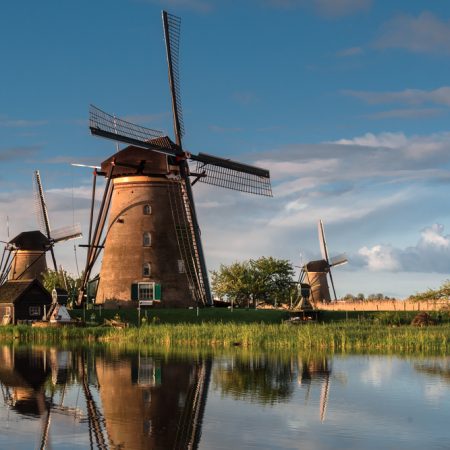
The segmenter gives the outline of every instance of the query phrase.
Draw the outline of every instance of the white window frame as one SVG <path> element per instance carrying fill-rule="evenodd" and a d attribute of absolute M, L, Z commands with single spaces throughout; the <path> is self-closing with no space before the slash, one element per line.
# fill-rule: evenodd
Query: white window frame
<path fill-rule="evenodd" d="M 143 214 L 146 215 L 151 215 L 152 213 L 152 208 L 150 204 L 145 204 L 143 207 Z"/>
<path fill-rule="evenodd" d="M 34 306 L 29 306 L 28 312 L 30 316 L 37 317 L 41 316 L 41 306 L 37 305 L 32 305 Z M 33 311 L 35 312 L 32 312 Z"/>
<path fill-rule="evenodd" d="M 152 242 L 151 233 L 147 231 L 143 233 L 143 247 L 151 247 L 151 240 Z M 147 242 L 148 240 L 148 244 Z"/>
<path fill-rule="evenodd" d="M 155 282 L 139 282 L 138 285 L 138 301 L 153 301 L 155 298 Z M 149 291 L 151 292 L 152 296 L 151 298 L 142 298 L 141 295 L 141 285 L 145 285 L 149 287 Z"/>
<path fill-rule="evenodd" d="M 186 273 L 186 270 L 185 265 L 183 259 L 178 259 L 178 273 Z"/>

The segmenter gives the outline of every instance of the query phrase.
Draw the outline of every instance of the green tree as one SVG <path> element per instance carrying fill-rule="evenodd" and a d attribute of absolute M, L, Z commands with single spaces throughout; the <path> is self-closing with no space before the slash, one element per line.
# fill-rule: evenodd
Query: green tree
<path fill-rule="evenodd" d="M 288 302 L 294 274 L 292 266 L 289 261 L 270 257 L 262 257 L 252 260 L 240 262 L 236 262 L 228 266 L 222 264 L 218 271 L 212 271 L 212 287 L 215 294 L 220 297 L 227 297 L 233 300 L 237 305 L 249 307 L 251 305 L 256 308 L 258 302 L 264 302 L 272 304 L 279 304 L 284 302 Z"/>
<path fill-rule="evenodd" d="M 68 294 L 68 305 L 73 305 L 73 303 L 77 297 L 78 291 L 80 287 L 81 281 L 81 277 L 76 278 L 66 272 L 65 270 L 55 271 L 49 269 L 43 273 L 43 284 L 46 289 L 50 292 L 55 288 L 59 288 L 67 290 Z"/>

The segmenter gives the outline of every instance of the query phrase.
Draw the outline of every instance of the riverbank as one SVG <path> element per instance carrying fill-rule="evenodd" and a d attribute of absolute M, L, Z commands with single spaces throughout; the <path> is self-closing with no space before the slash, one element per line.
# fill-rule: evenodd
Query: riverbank
<path fill-rule="evenodd" d="M 164 347 L 196 347 L 229 348 L 235 347 L 254 348 L 265 350 L 318 350 L 334 352 L 370 351 L 397 352 L 418 352 L 450 355 L 450 324 L 446 323 L 434 326 L 424 327 L 382 325 L 361 321 L 350 320 L 336 323 L 308 323 L 299 325 L 248 323 L 155 324 L 119 329 L 104 327 L 86 327 L 36 328 L 28 326 L 12 326 L 0 327 L 0 341 L 22 343 L 60 343 L 64 342 L 79 343 L 107 342 L 111 343 L 153 345 Z"/>

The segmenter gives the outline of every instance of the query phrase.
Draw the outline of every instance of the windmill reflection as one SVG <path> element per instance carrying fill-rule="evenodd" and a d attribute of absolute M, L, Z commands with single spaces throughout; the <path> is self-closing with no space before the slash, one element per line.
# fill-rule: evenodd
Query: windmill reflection
<path fill-rule="evenodd" d="M 317 382 L 321 385 L 320 404 L 320 419 L 323 423 L 325 419 L 329 395 L 330 385 L 330 378 L 332 370 L 329 361 L 326 357 L 318 357 L 316 358 L 300 358 L 296 361 L 298 369 L 298 384 L 307 388 L 305 397 L 305 401 L 308 402 L 311 390 L 312 381 Z"/>
<path fill-rule="evenodd" d="M 84 350 L 63 351 L 52 348 L 29 348 L 22 351 L 10 346 L 0 346 L 0 385 L 5 405 L 19 415 L 42 420 L 37 447 L 41 449 L 50 448 L 50 439 L 52 428 L 63 425 L 62 421 L 53 421 L 54 414 L 69 416 L 77 420 L 70 422 L 71 430 L 76 422 L 80 432 L 89 436 L 90 449 L 150 449 L 154 448 L 195 449 L 199 443 L 211 371 L 211 360 L 198 359 L 194 360 L 187 359 L 169 360 L 136 354 L 118 355 L 89 353 Z M 62 403 L 73 403 L 69 407 Z"/>
<path fill-rule="evenodd" d="M 111 448 L 136 449 L 167 448 L 174 449 L 196 449 L 200 440 L 202 424 L 211 370 L 211 360 L 174 360 L 164 361 L 160 359 L 138 355 L 133 355 L 119 360 L 112 358 L 103 357 L 96 360 L 96 370 L 100 387 L 100 392 L 103 408 L 103 414 Z"/>
<path fill-rule="evenodd" d="M 52 412 L 81 416 L 81 411 L 76 408 L 70 408 L 63 406 L 64 388 L 68 381 L 70 364 L 70 353 L 50 348 L 17 349 L 12 346 L 5 345 L 0 347 L 0 385 L 3 397 L 4 403 L 19 415 L 42 419 L 41 433 L 39 439 L 38 448 L 43 449 L 48 445 L 51 416 Z M 59 393 L 59 401 L 55 402 L 55 393 Z"/>
<path fill-rule="evenodd" d="M 329 394 L 331 371 L 331 365 L 326 357 L 299 356 L 298 358 L 288 358 L 284 359 L 266 355 L 252 356 L 237 355 L 217 364 L 213 376 L 215 390 L 219 389 L 225 395 L 262 404 L 273 404 L 279 402 L 290 402 L 295 389 L 296 380 L 299 385 L 306 387 L 305 399 L 308 403 L 312 385 L 317 384 L 321 385 L 320 406 L 320 420 L 324 422 Z"/>

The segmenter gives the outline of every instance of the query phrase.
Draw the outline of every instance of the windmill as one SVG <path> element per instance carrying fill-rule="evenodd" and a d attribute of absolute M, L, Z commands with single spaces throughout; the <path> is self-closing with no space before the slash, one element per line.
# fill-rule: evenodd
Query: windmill
<path fill-rule="evenodd" d="M 35 207 L 41 230 L 26 231 L 21 233 L 16 236 L 5 245 L 2 256 L 0 266 L 0 285 L 9 280 L 42 279 L 42 273 L 47 270 L 46 255 L 47 251 L 50 251 L 52 259 L 54 270 L 58 271 L 53 247 L 57 243 L 81 237 L 81 228 L 79 224 L 67 227 L 51 230 L 48 211 L 44 195 L 40 174 L 38 170 L 35 170 L 33 179 L 35 198 Z"/>
<path fill-rule="evenodd" d="M 100 170 L 94 170 L 88 251 L 84 277 L 78 300 L 79 304 L 83 302 L 90 274 L 103 248 L 104 249 L 96 302 L 103 303 L 110 299 L 127 303 L 131 300 L 154 302 L 162 300 L 161 289 L 164 293 L 163 305 L 168 306 L 212 305 L 212 300 L 192 190 L 192 186 L 198 182 L 264 196 L 272 196 L 269 171 L 264 169 L 203 153 L 194 154 L 185 150 L 181 142 L 184 132 L 180 93 L 179 58 L 180 19 L 163 11 L 162 15 L 168 67 L 168 73 L 172 107 L 175 142 L 160 132 L 122 120 L 95 107 L 90 107 L 90 128 L 91 134 L 128 144 L 126 148 L 114 154 L 102 163 Z M 97 175 L 106 176 L 106 185 L 95 223 L 93 223 L 96 180 Z M 191 172 L 188 161 L 196 162 L 196 170 Z M 105 230 L 108 213 L 109 221 Z"/>
<path fill-rule="evenodd" d="M 337 299 L 336 292 L 332 275 L 330 268 L 345 264 L 349 261 L 344 253 L 331 258 L 329 256 L 325 235 L 323 222 L 319 219 L 318 226 L 318 236 L 322 259 L 311 261 L 301 267 L 300 280 L 301 283 L 307 283 L 311 288 L 310 296 L 313 303 L 318 301 L 325 302 L 330 302 L 331 298 L 327 279 L 327 275 L 329 276 L 335 302 Z"/>

